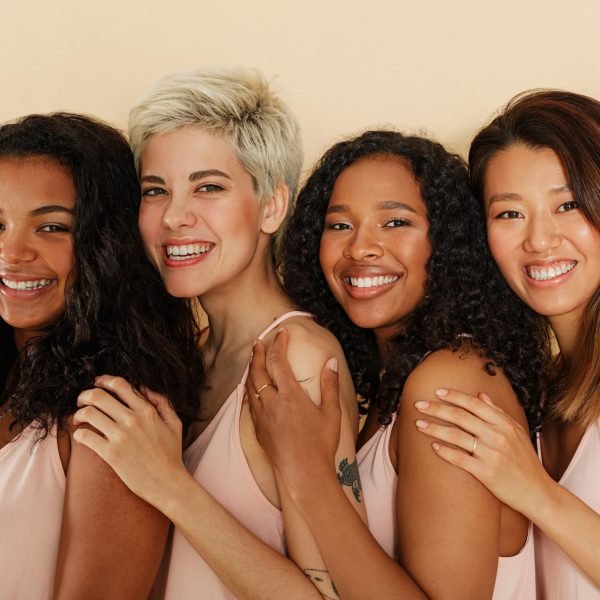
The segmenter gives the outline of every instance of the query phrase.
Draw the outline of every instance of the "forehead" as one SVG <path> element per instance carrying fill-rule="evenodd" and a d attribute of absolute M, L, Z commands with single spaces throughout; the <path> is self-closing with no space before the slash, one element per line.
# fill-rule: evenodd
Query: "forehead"
<path fill-rule="evenodd" d="M 184 165 L 201 162 L 205 163 L 210 162 L 221 165 L 226 165 L 232 168 L 245 170 L 230 142 L 223 136 L 195 126 L 188 126 L 171 131 L 152 135 L 147 141 L 143 149 L 140 159 L 142 172 L 156 165 L 176 163 Z"/>
<path fill-rule="evenodd" d="M 0 208 L 5 207 L 10 202 L 18 203 L 21 207 L 44 204 L 57 204 L 69 208 L 73 208 L 75 204 L 75 187 L 73 179 L 67 168 L 61 165 L 51 158 L 43 156 L 33 156 L 29 157 L 0 157 Z"/>
<path fill-rule="evenodd" d="M 549 147 L 537 148 L 532 148 L 522 144 L 515 144 L 495 154 L 489 161 L 486 169 L 484 183 L 484 194 L 486 198 L 499 193 L 517 193 L 528 190 L 551 190 L 566 185 L 569 181 L 568 175 L 561 160 L 556 152 Z"/>
<path fill-rule="evenodd" d="M 334 185 L 330 202 L 356 199 L 366 203 L 370 200 L 379 202 L 383 200 L 395 200 L 410 201 L 424 206 L 419 185 L 414 176 L 406 160 L 397 156 L 369 156 L 356 161 L 341 172 Z"/>

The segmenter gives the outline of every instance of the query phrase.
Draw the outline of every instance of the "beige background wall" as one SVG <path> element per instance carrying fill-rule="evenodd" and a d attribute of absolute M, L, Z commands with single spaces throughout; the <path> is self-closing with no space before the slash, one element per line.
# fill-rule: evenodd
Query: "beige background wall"
<path fill-rule="evenodd" d="M 125 127 L 128 109 L 149 83 L 163 73 L 204 65 L 253 65 L 276 79 L 276 85 L 297 112 L 304 129 L 308 166 L 327 145 L 342 135 L 376 124 L 391 124 L 413 131 L 425 131 L 464 154 L 473 131 L 513 94 L 530 87 L 559 87 L 600 97 L 600 4 L 595 0 L 508 0 L 501 2 L 482 0 L 307 0 L 291 2 L 284 0 L 194 0 L 54 0 L 47 2 L 0 0 L 0 121 L 31 112 L 63 109 L 94 114 Z"/>

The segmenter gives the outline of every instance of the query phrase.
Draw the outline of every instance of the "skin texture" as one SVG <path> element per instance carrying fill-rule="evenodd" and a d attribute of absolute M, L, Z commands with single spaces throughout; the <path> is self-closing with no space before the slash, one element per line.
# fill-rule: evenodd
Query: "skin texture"
<path fill-rule="evenodd" d="M 265 356 L 261 349 L 255 350 L 251 373 L 254 389 L 272 380 L 277 389 L 266 387 L 259 399 L 250 400 L 259 438 L 278 471 L 284 473 L 294 501 L 312 531 L 342 598 L 491 598 L 499 556 L 518 553 L 527 538 L 528 521 L 503 505 L 472 476 L 438 460 L 427 442 L 414 426 L 416 400 L 434 398 L 434 390 L 443 382 L 468 383 L 474 390 L 502 391 L 506 409 L 526 428 L 526 418 L 503 372 L 491 377 L 484 369 L 485 361 L 466 344 L 460 351 L 437 350 L 418 363 L 405 384 L 388 450 L 392 465 L 399 477 L 394 502 L 397 527 L 396 535 L 399 565 L 379 547 L 367 528 L 349 515 L 335 486 L 336 474 L 331 468 L 332 443 L 338 426 L 334 399 L 328 399 L 320 409 L 311 406 L 291 376 L 285 361 L 285 339 L 282 335 Z M 333 294 L 355 324 L 373 329 L 382 353 L 391 351 L 387 344 L 391 335 L 402 329 L 404 319 L 422 300 L 430 247 L 427 232 L 427 214 L 419 189 L 403 161 L 395 158 L 366 158 L 347 168 L 337 180 L 326 216 L 320 256 L 322 268 Z M 360 275 L 399 276 L 391 282 L 364 294 L 364 286 L 355 292 L 348 284 L 348 278 Z M 369 416 L 361 434 L 363 444 L 379 430 L 376 406 Z M 333 396 L 334 385 L 326 368 L 323 373 L 323 387 Z M 303 455 L 309 445 L 311 450 L 310 468 L 304 464 Z"/>
<path fill-rule="evenodd" d="M 168 522 L 161 514 L 130 492 L 107 465 L 88 449 L 74 442 L 65 434 L 58 437 L 58 447 L 66 478 L 63 519 L 56 574 L 54 597 L 60 600 L 80 598 L 139 598 L 147 595 L 156 573 L 167 534 Z M 75 188 L 71 177 L 64 168 L 47 159 L 46 158 L 0 159 L 0 317 L 14 329 L 16 346 L 22 346 L 27 340 L 51 327 L 64 310 L 65 297 L 74 260 L 71 232 L 75 202 Z M 12 291 L 4 285 L 5 281 L 32 281 L 44 279 L 53 283 L 38 291 Z M 1 425 L 0 448 L 15 438 L 15 431 L 7 429 L 11 418 L 4 418 Z"/>
<path fill-rule="evenodd" d="M 184 297 L 198 297 L 210 323 L 201 341 L 207 376 L 201 419 L 191 428 L 188 444 L 202 432 L 241 380 L 257 337 L 275 318 L 294 308 L 283 293 L 270 259 L 271 236 L 279 228 L 287 211 L 288 189 L 279 184 L 272 198 L 259 204 L 251 179 L 226 141 L 202 129 L 191 127 L 151 138 L 141 158 L 142 203 L 139 222 L 146 249 L 171 294 Z M 181 461 L 181 429 L 164 400 L 153 408 L 141 402 L 124 381 L 109 389 L 117 394 L 124 406 L 104 391 L 107 379 L 93 392 L 82 394 L 78 423 L 90 423 L 101 435 L 86 430 L 77 435 L 79 440 L 103 457 L 135 492 L 166 514 L 237 598 L 272 598 L 284 594 L 291 597 L 336 596 L 326 568 L 309 528 L 290 499 L 289 493 L 258 442 L 247 405 L 243 405 L 240 418 L 240 437 L 245 457 L 255 480 L 266 499 L 283 512 L 289 556 L 298 565 L 274 551 L 244 527 L 188 475 Z M 307 317 L 296 317 L 285 322 L 290 334 L 289 360 L 297 378 L 315 402 L 321 401 L 318 377 L 323 361 L 335 355 L 340 363 L 340 387 L 344 405 L 337 460 L 354 461 L 358 417 L 354 391 L 341 349 L 333 336 Z M 349 509 L 365 514 L 361 504 L 355 501 L 351 490 L 345 490 Z M 175 260 L 167 249 L 177 247 L 179 257 L 188 253 L 190 245 L 197 256 Z M 264 338 L 267 348 L 272 343 L 275 331 Z M 137 456 L 153 456 L 153 460 L 140 463 Z"/>
<path fill-rule="evenodd" d="M 8 159 L 0 159 L 0 317 L 15 329 L 16 342 L 20 346 L 30 337 L 52 325 L 64 310 L 64 297 L 73 263 L 71 231 L 75 201 L 75 189 L 70 175 L 60 166 L 54 162 L 44 158 Z M 6 285 L 7 280 L 13 284 L 39 280 L 51 281 L 50 285 L 34 290 L 14 290 Z"/>
<path fill-rule="evenodd" d="M 320 260 L 325 278 L 333 295 L 352 321 L 361 327 L 372 329 L 382 337 L 389 336 L 389 331 L 397 328 L 399 321 L 414 308 L 424 293 L 425 267 L 429 252 L 427 210 L 421 198 L 419 186 L 402 159 L 398 157 L 367 157 L 351 165 L 340 174 L 334 186 L 325 218 L 325 224 L 320 247 Z M 351 281 L 384 276 L 390 283 L 369 287 L 357 287 Z"/>
<path fill-rule="evenodd" d="M 590 299 L 600 284 L 600 233 L 587 221 L 568 187 L 568 178 L 558 156 L 548 148 L 534 149 L 515 144 L 491 159 L 486 173 L 485 192 L 490 248 L 510 286 L 532 308 L 546 317 L 555 335 L 560 351 L 560 360 L 568 364 L 578 342 L 581 318 Z M 600 515 L 557 483 L 572 459 L 585 431 L 578 425 L 558 422 L 550 417 L 543 423 L 542 450 L 543 465 L 539 460 L 526 432 L 500 407 L 499 395 L 493 403 L 488 396 L 465 393 L 459 385 L 453 390 L 437 395 L 453 406 L 432 402 L 416 407 L 424 414 L 455 425 L 461 429 L 445 427 L 422 418 L 418 426 L 424 434 L 438 439 L 433 448 L 440 457 L 474 475 L 501 500 L 527 516 L 565 551 L 568 556 L 600 587 L 600 559 L 597 548 L 600 531 Z M 532 280 L 527 271 L 557 263 L 576 266 L 567 273 L 539 282 Z M 474 437 L 477 441 L 475 453 L 470 457 Z"/>

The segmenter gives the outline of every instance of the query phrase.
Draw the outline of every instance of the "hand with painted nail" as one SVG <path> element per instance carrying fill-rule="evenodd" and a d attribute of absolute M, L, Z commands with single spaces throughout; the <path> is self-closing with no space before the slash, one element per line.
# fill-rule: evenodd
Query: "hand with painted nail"
<path fill-rule="evenodd" d="M 321 406 L 315 403 L 296 379 L 286 357 L 287 353 L 288 331 L 282 327 L 267 353 L 262 342 L 258 341 L 255 345 L 247 383 L 247 397 L 258 440 L 270 458 L 274 466 L 282 475 L 290 490 L 304 486 L 306 481 L 315 479 L 315 472 L 320 468 L 325 473 L 332 473 L 340 438 L 341 412 L 338 390 L 337 360 L 333 358 L 326 362 L 321 373 Z"/>
<path fill-rule="evenodd" d="M 421 413 L 456 426 L 452 427 L 421 419 L 416 422 L 417 428 L 423 433 L 440 441 L 433 443 L 433 449 L 444 460 L 472 474 L 500 500 L 531 519 L 538 502 L 553 482 L 544 469 L 524 428 L 508 415 L 484 393 L 474 396 L 455 390 L 440 389 L 435 392 L 441 401 L 419 401 L 414 404 Z"/>
<path fill-rule="evenodd" d="M 73 436 L 75 440 L 91 449 L 110 465 L 117 474 L 134 493 L 159 509 L 169 482 L 188 476 L 182 461 L 182 424 L 166 398 L 145 389 L 141 392 L 135 389 L 124 378 L 105 375 L 96 379 L 95 388 L 84 391 L 78 397 L 79 410 L 74 415 L 74 425 L 79 426 Z"/>

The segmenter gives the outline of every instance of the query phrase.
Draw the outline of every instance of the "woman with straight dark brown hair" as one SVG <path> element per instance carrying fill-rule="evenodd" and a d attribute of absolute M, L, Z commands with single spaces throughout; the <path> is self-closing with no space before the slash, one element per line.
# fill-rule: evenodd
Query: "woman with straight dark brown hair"
<path fill-rule="evenodd" d="M 562 91 L 535 91 L 516 96 L 490 124 L 479 132 L 471 146 L 469 160 L 473 187 L 486 208 L 489 248 L 511 288 L 524 302 L 544 318 L 555 337 L 559 350 L 550 373 L 550 390 L 545 403 L 546 415 L 537 442 L 538 458 L 524 429 L 486 396 L 474 397 L 455 390 L 440 390 L 437 395 L 447 403 L 429 402 L 417 407 L 426 414 L 459 425 L 460 429 L 424 421 L 417 425 L 424 432 L 455 447 L 435 442 L 432 446 L 441 458 L 470 472 L 505 503 L 527 516 L 536 524 L 536 565 L 539 595 L 549 600 L 571 598 L 600 599 L 600 374 L 600 102 L 586 96 Z"/>

